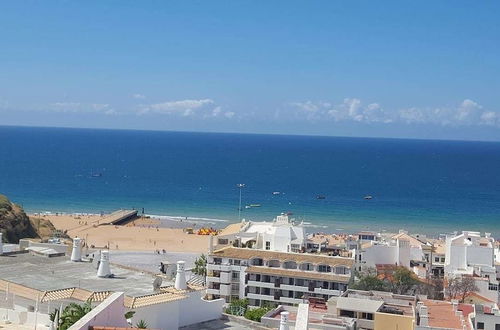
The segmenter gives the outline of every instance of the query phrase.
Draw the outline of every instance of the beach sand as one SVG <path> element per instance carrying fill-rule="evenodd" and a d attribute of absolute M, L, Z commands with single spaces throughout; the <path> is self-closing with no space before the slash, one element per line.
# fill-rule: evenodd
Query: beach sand
<path fill-rule="evenodd" d="M 97 222 L 103 218 L 99 215 L 79 215 L 65 214 L 61 215 L 49 214 L 40 216 L 50 221 L 57 230 L 66 231 L 71 238 L 80 237 L 86 240 L 88 246 L 103 247 L 108 245 L 111 250 L 145 251 L 165 250 L 169 252 L 189 252 L 206 253 L 208 250 L 209 237 L 207 236 L 185 233 L 182 228 L 168 228 L 158 227 L 158 220 L 149 218 L 139 219 L 122 226 L 106 225 L 97 226 Z M 39 215 L 29 214 L 30 217 L 35 218 L 40 217 Z"/>

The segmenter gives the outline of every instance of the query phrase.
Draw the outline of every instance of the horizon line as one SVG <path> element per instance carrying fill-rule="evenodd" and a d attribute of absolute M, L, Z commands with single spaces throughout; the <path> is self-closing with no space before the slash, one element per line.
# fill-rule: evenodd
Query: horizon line
<path fill-rule="evenodd" d="M 273 133 L 251 132 L 221 131 L 207 131 L 203 130 L 199 131 L 186 130 L 152 129 L 130 128 L 95 127 L 58 126 L 53 126 L 49 125 L 45 126 L 0 124 L 0 128 L 4 127 L 15 128 L 31 128 L 54 129 L 94 130 L 111 131 L 126 131 L 149 132 L 181 133 L 191 133 L 214 134 L 226 134 L 249 135 L 278 136 L 318 137 L 329 138 L 360 139 L 368 139 L 391 140 L 404 140 L 446 142 L 472 142 L 495 143 L 500 143 L 500 140 L 463 139 L 429 138 L 396 137 L 378 136 L 359 136 L 337 135 L 312 134 L 306 133 L 303 134 L 299 133 L 295 134 L 285 133 Z"/>

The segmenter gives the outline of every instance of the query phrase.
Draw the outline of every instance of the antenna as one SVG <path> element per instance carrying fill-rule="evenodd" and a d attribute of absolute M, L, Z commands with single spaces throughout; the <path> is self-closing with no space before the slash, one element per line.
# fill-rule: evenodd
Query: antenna
<path fill-rule="evenodd" d="M 154 281 L 153 282 L 153 289 L 155 292 L 160 290 L 160 289 L 162 282 L 162 278 L 160 277 L 156 277 Z"/>

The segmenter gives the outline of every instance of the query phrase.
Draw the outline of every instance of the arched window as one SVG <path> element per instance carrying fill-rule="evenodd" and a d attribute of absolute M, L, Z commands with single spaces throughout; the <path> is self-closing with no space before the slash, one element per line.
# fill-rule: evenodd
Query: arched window
<path fill-rule="evenodd" d="M 263 259 L 261 258 L 253 258 L 252 260 L 251 258 L 250 264 L 253 266 L 263 266 L 264 264 Z"/>
<path fill-rule="evenodd" d="M 314 265 L 311 263 L 306 263 L 308 262 L 300 264 L 299 269 L 305 271 L 313 271 L 314 269 Z"/>
<path fill-rule="evenodd" d="M 279 260 L 276 260 L 275 259 L 267 261 L 268 268 L 269 267 L 279 268 L 281 265 Z"/>
<path fill-rule="evenodd" d="M 283 268 L 288 269 L 297 269 L 297 263 L 293 261 L 285 261 L 283 264 Z"/>
<path fill-rule="evenodd" d="M 318 272 L 330 272 L 332 271 L 331 266 L 327 265 L 320 264 L 319 266 L 318 264 Z"/>

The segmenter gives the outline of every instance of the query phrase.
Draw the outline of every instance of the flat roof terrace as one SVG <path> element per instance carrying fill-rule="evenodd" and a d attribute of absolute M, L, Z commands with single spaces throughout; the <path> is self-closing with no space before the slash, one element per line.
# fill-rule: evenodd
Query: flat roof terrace
<path fill-rule="evenodd" d="M 133 297 L 146 295 L 154 293 L 152 284 L 154 280 L 154 276 L 148 273 L 122 268 L 115 265 L 111 265 L 111 271 L 115 277 L 113 278 L 101 278 L 97 277 L 97 271 L 91 262 L 71 262 L 68 256 L 50 258 L 23 253 L 9 256 L 0 256 L 0 279 L 15 283 L 23 286 L 41 291 L 50 291 L 71 288 L 81 288 L 93 292 L 116 291 L 124 292 L 128 296 Z M 162 285 L 167 285 L 170 283 L 165 283 Z"/>

